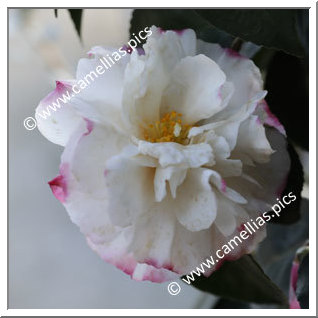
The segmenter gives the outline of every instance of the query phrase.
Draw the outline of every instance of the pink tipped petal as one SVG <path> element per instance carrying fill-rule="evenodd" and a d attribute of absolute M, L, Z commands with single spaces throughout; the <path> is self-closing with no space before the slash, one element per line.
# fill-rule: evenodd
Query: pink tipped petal
<path fill-rule="evenodd" d="M 167 281 L 171 281 L 179 278 L 180 277 L 176 274 L 168 270 L 164 269 L 156 269 L 151 266 L 148 266 L 144 264 L 138 264 L 136 271 L 134 272 L 133 279 L 137 280 L 138 281 L 149 281 L 157 283 L 162 283 Z"/>
<path fill-rule="evenodd" d="M 145 55 L 145 52 L 143 48 L 137 48 L 137 51 L 139 55 Z"/>
<path fill-rule="evenodd" d="M 216 62 L 225 74 L 228 81 L 234 84 L 235 90 L 228 105 L 222 113 L 224 119 L 227 118 L 238 110 L 241 106 L 245 104 L 254 96 L 263 90 L 263 82 L 261 74 L 259 70 L 252 61 L 242 56 L 238 53 L 230 49 L 224 49 L 217 44 L 208 43 L 198 40 L 197 43 L 197 47 L 198 51 L 206 55 Z"/>
<path fill-rule="evenodd" d="M 128 255 L 124 252 L 122 252 L 123 248 L 123 244 L 116 249 L 114 249 L 115 243 L 108 245 L 99 244 L 95 244 L 89 239 L 87 239 L 88 244 L 94 251 L 100 255 L 102 259 L 112 264 L 135 280 L 140 281 L 145 281 L 145 280 L 153 282 L 160 283 L 178 278 L 177 274 L 165 268 L 157 268 L 151 265 L 144 263 L 137 263 L 132 255 Z"/>
<path fill-rule="evenodd" d="M 280 122 L 276 116 L 271 112 L 268 105 L 265 100 L 261 100 L 258 105 L 255 112 L 259 115 L 260 119 L 261 122 L 267 125 L 275 128 L 282 134 L 286 137 L 286 132 L 284 127 Z"/>
<path fill-rule="evenodd" d="M 297 285 L 298 275 L 299 264 L 295 262 L 293 262 L 291 272 L 290 278 L 289 295 L 289 299 L 290 309 L 301 309 L 301 307 L 297 299 L 296 294 L 296 289 Z"/>
<path fill-rule="evenodd" d="M 160 35 L 164 35 L 165 33 L 169 33 L 168 34 L 172 32 L 178 35 L 178 39 L 180 42 L 184 52 L 185 56 L 192 56 L 196 55 L 196 36 L 195 32 L 191 29 L 171 30 L 164 30 L 160 28 L 156 28 Z"/>
<path fill-rule="evenodd" d="M 226 54 L 233 58 L 240 58 L 245 59 L 247 58 L 243 56 L 238 52 L 230 48 L 226 48 L 224 49 L 226 53 Z"/>
<path fill-rule="evenodd" d="M 73 94 L 71 89 L 74 82 L 57 81 L 55 90 L 46 96 L 39 104 L 36 110 L 35 119 L 36 117 L 38 129 L 48 139 L 53 142 L 60 145 L 65 146 L 71 135 L 81 123 L 83 119 L 77 112 L 73 106 L 72 102 Z"/>
<path fill-rule="evenodd" d="M 127 177 L 129 173 L 134 173 L 133 165 L 127 165 L 127 161 L 123 159 L 122 163 L 118 161 L 110 166 L 105 175 L 105 159 L 113 154 L 120 145 L 120 136 L 115 136 L 111 129 L 95 124 L 93 129 L 89 135 L 86 127 L 79 132 L 67 146 L 62 157 L 63 162 L 68 163 L 72 177 L 69 182 L 68 189 L 68 199 L 65 206 L 73 222 L 77 224 L 87 237 L 90 246 L 106 261 L 113 264 L 136 280 L 150 280 L 156 282 L 163 282 L 177 276 L 171 272 L 172 267 L 169 256 L 169 244 L 173 238 L 173 224 L 171 220 L 173 214 L 167 212 L 167 218 L 166 222 L 155 209 L 148 215 L 149 219 L 145 219 L 143 224 L 142 219 L 132 227 L 128 224 L 138 215 L 126 214 L 125 210 L 129 205 L 132 213 L 136 213 L 140 210 L 136 206 L 142 193 L 146 191 L 152 191 L 151 187 L 139 180 L 141 169 L 136 169 L 136 178 Z M 144 209 L 151 209 L 150 205 L 145 205 L 146 202 L 140 202 L 144 204 L 139 206 Z M 113 182 L 111 189 L 106 185 L 110 178 Z M 129 192 L 132 195 L 128 202 L 124 200 Z M 124 226 L 121 227 L 114 226 L 114 220 Z M 154 241 L 151 246 L 151 240 L 145 245 L 146 240 L 152 237 Z M 154 261 L 152 265 L 146 265 L 150 258 Z M 167 254 L 161 253 L 164 245 Z M 122 167 L 128 170 L 123 174 Z M 131 184 L 127 184 L 127 180 L 132 180 Z M 118 208 L 118 203 L 121 203 L 122 208 Z M 118 191 L 124 191 L 122 196 Z M 148 168 L 144 168 L 146 175 Z M 163 222 L 160 228 L 159 221 Z M 90 165 L 85 161 L 89 159 Z M 144 231 L 149 228 L 149 233 Z M 119 187 L 113 187 L 117 183 Z"/>
<path fill-rule="evenodd" d="M 99 46 L 94 46 L 96 47 L 92 47 L 87 53 L 89 57 L 96 57 L 101 58 L 99 57 L 107 56 L 105 55 L 109 52 L 103 47 Z"/>
<path fill-rule="evenodd" d="M 153 259 L 146 259 L 145 258 L 144 263 L 153 267 L 157 269 L 161 269 L 161 268 L 171 271 L 173 271 L 173 265 L 169 263 L 170 264 L 165 264 L 159 265 L 157 260 Z"/>
<path fill-rule="evenodd" d="M 133 50 L 130 46 L 124 45 L 121 49 L 127 52 L 128 54 L 132 54 Z"/>
<path fill-rule="evenodd" d="M 54 195 L 61 203 L 65 203 L 67 198 L 68 191 L 67 186 L 67 180 L 68 166 L 65 164 L 61 166 L 60 171 L 60 175 L 48 182 L 49 185 Z"/>
<path fill-rule="evenodd" d="M 91 133 L 93 129 L 94 125 L 93 121 L 90 120 L 86 118 L 83 119 L 85 120 L 86 124 L 87 132 L 83 135 L 87 135 Z"/>
<path fill-rule="evenodd" d="M 129 248 L 139 263 L 145 263 L 158 269 L 163 268 L 170 270 L 173 266 L 171 262 L 171 250 L 174 238 L 176 220 L 173 211 L 168 210 L 169 208 L 168 202 L 159 204 L 155 204 L 149 209 L 147 214 L 143 214 L 134 224 L 134 232 L 131 244 Z M 164 212 L 162 209 L 162 205 L 165 204 L 166 208 Z"/>
<path fill-rule="evenodd" d="M 136 50 L 139 56 L 140 55 L 145 55 L 145 52 L 143 48 L 138 47 L 134 49 L 132 47 L 125 45 L 121 48 L 121 49 L 125 51 L 129 54 L 132 54 L 134 50 Z"/>
<path fill-rule="evenodd" d="M 221 191 L 224 192 L 226 192 L 227 188 L 226 183 L 224 179 L 222 179 Z"/>
<path fill-rule="evenodd" d="M 241 196 L 239 192 L 235 191 L 229 187 L 227 185 L 225 180 L 221 178 L 220 174 L 213 170 L 209 170 L 210 178 L 210 182 L 218 189 L 219 189 L 222 194 L 223 195 L 234 202 L 241 204 L 243 204 L 247 203 L 246 199 L 242 196 Z"/>
<path fill-rule="evenodd" d="M 178 34 L 180 38 L 181 44 L 185 53 L 186 56 L 192 56 L 196 55 L 196 36 L 195 32 L 191 29 L 185 29 L 176 31 L 174 31 Z"/>
<path fill-rule="evenodd" d="M 277 187 L 277 191 L 276 192 L 277 198 L 281 198 L 284 191 L 287 185 L 288 179 L 288 174 L 281 182 L 281 184 Z"/>
<path fill-rule="evenodd" d="M 53 193 L 56 198 L 63 203 L 66 201 L 66 185 L 63 176 L 58 176 L 52 180 L 48 182 Z"/>
<path fill-rule="evenodd" d="M 76 78 L 76 89 L 77 93 L 72 100 L 75 109 L 82 116 L 92 121 L 114 126 L 118 129 L 123 129 L 123 125 L 121 109 L 123 89 L 123 85 L 125 68 L 130 58 L 130 55 L 121 56 L 118 52 L 118 49 L 101 47 L 97 46 L 88 51 L 91 58 L 83 58 L 78 63 Z"/>

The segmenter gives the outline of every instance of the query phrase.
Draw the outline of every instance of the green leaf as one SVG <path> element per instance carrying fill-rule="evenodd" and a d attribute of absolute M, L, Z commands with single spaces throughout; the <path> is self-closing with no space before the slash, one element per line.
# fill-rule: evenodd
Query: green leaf
<path fill-rule="evenodd" d="M 251 308 L 249 303 L 235 300 L 224 298 L 220 298 L 217 303 L 213 306 L 213 309 L 249 309 Z"/>
<path fill-rule="evenodd" d="M 286 296 L 289 294 L 290 276 L 293 260 L 298 249 L 308 240 L 309 230 L 309 203 L 307 199 L 302 199 L 300 208 L 301 214 L 301 218 L 296 223 L 290 224 L 282 224 L 268 223 L 266 226 L 267 236 L 264 241 L 261 242 L 254 256 L 258 263 L 261 265 L 265 272 L 276 285 L 284 292 Z"/>
<path fill-rule="evenodd" d="M 207 9 L 195 10 L 212 25 L 236 37 L 239 37 L 246 41 L 250 41 L 256 44 L 285 51 L 296 56 L 304 56 L 304 49 L 300 40 L 299 39 L 298 24 L 299 20 L 297 15 L 300 10 L 294 9 Z"/>
<path fill-rule="evenodd" d="M 292 144 L 288 143 L 287 149 L 290 157 L 291 163 L 289 174 L 287 178 L 286 185 L 284 190 L 281 195 L 282 198 L 287 195 L 291 192 L 296 196 L 296 200 L 292 202 L 292 204 L 286 206 L 281 212 L 279 218 L 272 218 L 269 223 L 274 223 L 289 224 L 297 222 L 300 218 L 301 206 L 303 200 L 301 194 L 303 188 L 304 180 L 304 175 L 302 165 L 300 161 L 299 157 Z"/>
<path fill-rule="evenodd" d="M 74 24 L 76 30 L 80 38 L 81 34 L 81 29 L 82 11 L 84 10 L 80 9 L 68 9 L 69 12 L 72 20 Z"/>
<path fill-rule="evenodd" d="M 306 54 L 307 58 L 308 57 L 309 45 L 309 10 L 298 10 L 297 19 L 297 28 L 299 35 L 299 37 L 305 50 Z"/>
<path fill-rule="evenodd" d="M 301 195 L 304 181 L 304 175 L 302 165 L 293 145 L 296 144 L 307 150 L 309 146 L 309 132 L 308 128 L 309 122 L 309 100 L 308 77 L 308 68 L 307 59 L 301 60 L 300 59 L 282 52 L 276 52 L 273 56 L 267 68 L 265 83 L 265 88 L 268 92 L 266 100 L 272 113 L 274 113 L 285 128 L 289 140 L 288 150 L 291 160 L 291 166 L 285 189 L 281 196 L 283 196 L 292 191 L 296 195 L 297 200 L 283 210 L 280 217 L 272 220 L 270 222 L 283 223 L 293 223 L 299 219 L 299 215 Z"/>
<path fill-rule="evenodd" d="M 218 29 L 212 25 L 193 10 L 191 9 L 136 9 L 133 13 L 131 21 L 130 34 L 137 33 L 147 27 L 154 25 L 163 29 L 164 30 L 180 30 L 190 28 L 194 30 L 198 38 L 208 42 L 213 42 L 218 43 L 224 47 L 229 47 L 233 41 L 234 37 L 225 32 Z"/>
<path fill-rule="evenodd" d="M 265 88 L 268 92 L 266 100 L 271 110 L 278 118 L 284 126 L 286 130 L 287 136 L 304 149 L 308 150 L 309 144 L 309 82 L 308 77 L 309 67 L 307 58 L 303 60 L 287 54 L 283 52 L 276 52 L 268 66 L 265 82 Z"/>
<path fill-rule="evenodd" d="M 282 50 L 290 54 L 298 56 L 304 56 L 305 54 L 306 37 L 308 37 L 308 30 L 304 26 L 308 18 L 307 9 L 299 10 L 301 9 L 202 9 L 198 10 L 190 9 L 138 9 L 133 12 L 131 23 L 130 33 L 136 33 L 148 26 L 155 25 L 165 30 L 170 29 L 179 29 L 192 28 L 196 33 L 197 37 L 205 41 L 218 43 L 224 47 L 230 47 L 234 38 L 238 37 L 246 41 L 250 41 L 256 44 L 275 49 Z"/>
<path fill-rule="evenodd" d="M 262 46 L 258 52 L 254 55 L 252 59 L 256 65 L 261 71 L 261 72 L 266 74 L 267 69 L 271 62 L 273 58 L 273 57 L 277 51 L 276 50 L 267 48 Z"/>
<path fill-rule="evenodd" d="M 220 268 L 207 278 L 200 276 L 191 284 L 203 291 L 231 299 L 250 302 L 261 303 L 274 303 L 279 304 L 283 307 L 288 307 L 288 301 L 283 293 L 265 274 L 262 269 L 250 255 L 246 255 L 235 261 L 225 261 Z"/>

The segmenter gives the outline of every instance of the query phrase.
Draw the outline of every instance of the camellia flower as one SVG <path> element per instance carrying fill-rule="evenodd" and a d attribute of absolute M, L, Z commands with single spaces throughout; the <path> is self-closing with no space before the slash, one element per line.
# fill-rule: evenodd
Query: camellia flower
<path fill-rule="evenodd" d="M 270 209 L 283 190 L 290 164 L 283 127 L 270 112 L 264 100 L 266 94 L 259 69 L 248 59 L 229 49 L 197 40 L 194 31 L 164 31 L 152 26 L 152 34 L 143 47 L 143 55 L 136 51 L 123 57 L 90 85 L 46 119 L 38 115 L 53 101 L 71 88 L 76 81 L 57 82 L 56 90 L 39 103 L 36 114 L 39 129 L 44 136 L 51 141 L 65 147 L 61 160 L 60 175 L 49 183 L 54 194 L 64 205 L 72 220 L 86 237 L 89 245 L 106 261 L 115 265 L 134 279 L 162 282 L 190 272 L 240 231 L 242 224 Z M 111 49 L 96 47 L 89 52 L 89 58 L 80 60 L 77 69 L 77 81 L 98 66 L 100 58 L 111 53 Z M 223 259 L 236 259 L 245 253 L 250 253 L 265 236 L 265 225 L 227 255 Z"/>

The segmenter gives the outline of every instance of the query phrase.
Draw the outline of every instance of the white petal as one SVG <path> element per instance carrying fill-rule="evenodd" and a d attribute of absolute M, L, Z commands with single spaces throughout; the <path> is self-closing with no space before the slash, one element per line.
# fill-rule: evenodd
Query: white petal
<path fill-rule="evenodd" d="M 166 181 L 169 181 L 172 197 L 175 198 L 176 196 L 176 192 L 177 188 L 184 180 L 186 176 L 187 170 L 188 169 L 173 167 L 162 168 L 158 167 L 157 166 L 154 181 L 154 186 L 156 201 L 159 202 L 163 200 L 167 193 L 166 188 Z"/>
<path fill-rule="evenodd" d="M 228 159 L 231 154 L 230 148 L 225 138 L 224 137 L 215 135 L 216 134 L 208 134 L 212 137 L 206 140 L 211 146 L 215 155 L 215 164 L 211 167 L 219 173 L 223 177 L 236 176 L 240 176 L 242 173 L 242 164 L 241 160 L 233 159 Z"/>
<path fill-rule="evenodd" d="M 115 165 L 110 159 L 117 154 L 128 144 L 128 140 L 109 127 L 101 126 L 96 124 L 90 133 L 81 137 L 78 141 L 74 140 L 67 146 L 62 158 L 62 164 L 67 164 L 76 185 L 82 196 L 86 197 L 87 203 L 82 203 L 84 208 L 90 203 L 93 205 L 92 200 L 98 200 L 94 205 L 98 204 L 98 209 L 96 209 L 96 213 L 88 210 L 85 216 L 79 212 L 71 217 L 73 221 L 80 222 L 79 217 L 83 218 L 87 221 L 103 224 L 103 218 L 99 219 L 98 213 L 104 213 L 111 220 L 112 224 L 124 226 L 131 224 L 133 219 L 140 213 L 145 212 L 146 199 L 153 200 L 153 179 L 148 177 L 148 168 L 140 167 L 134 161 L 130 161 L 124 157 Z M 108 160 L 112 163 L 108 168 L 107 164 Z M 83 210 L 78 206 L 79 211 Z M 144 196 L 144 200 L 139 199 Z M 150 195 L 146 194 L 150 191 Z"/>
<path fill-rule="evenodd" d="M 72 101 L 64 103 L 60 98 L 68 101 L 67 97 L 72 95 L 72 89 L 73 82 L 57 81 L 56 84 L 56 89 L 44 98 L 39 104 L 36 110 L 35 116 L 38 128 L 45 137 L 52 142 L 60 145 L 65 146 L 72 134 L 84 120 L 77 112 L 73 105 Z"/>
<path fill-rule="evenodd" d="M 179 35 L 182 47 L 183 47 L 185 57 L 186 56 L 194 56 L 196 53 L 196 36 L 195 32 L 191 29 L 186 29 L 176 33 Z"/>
<path fill-rule="evenodd" d="M 217 215 L 215 220 L 215 224 L 223 235 L 226 236 L 230 236 L 235 230 L 237 225 L 236 220 L 236 214 L 235 212 L 238 205 L 218 194 L 217 197 L 218 202 L 218 206 Z"/>
<path fill-rule="evenodd" d="M 226 86 L 225 96 L 222 95 L 221 91 L 226 79 L 224 74 L 215 62 L 203 55 L 199 55 L 194 57 L 186 57 L 177 65 L 173 71 L 171 80 L 163 96 L 163 103 L 160 112 L 162 114 L 173 111 L 183 114 L 182 121 L 188 124 L 193 124 L 202 119 L 208 118 L 219 111 L 224 107 L 223 98 L 229 94 L 228 90 L 229 86 Z"/>
<path fill-rule="evenodd" d="M 269 126 L 274 127 L 281 133 L 286 137 L 286 132 L 284 127 L 280 122 L 276 116 L 271 112 L 265 100 L 261 100 L 258 104 L 254 114 L 258 116 L 260 121 L 265 124 Z"/>
<path fill-rule="evenodd" d="M 241 160 L 231 159 L 224 159 L 226 160 L 222 160 L 216 161 L 216 163 L 213 167 L 213 169 L 223 176 L 224 178 L 229 177 L 237 176 L 241 176 L 242 172 L 242 169 L 243 165 Z"/>
<path fill-rule="evenodd" d="M 72 136 L 65 148 L 62 157 L 60 170 L 63 177 L 65 192 L 63 201 L 72 221 L 79 226 L 81 230 L 85 235 L 90 236 L 95 240 L 102 241 L 107 240 L 113 236 L 113 226 L 110 221 L 109 216 L 105 208 L 107 205 L 108 197 L 105 185 L 104 175 L 105 165 L 105 160 L 117 152 L 119 148 L 127 142 L 120 136 L 114 133 L 112 129 L 94 125 L 90 132 L 84 127 L 80 127 Z"/>
<path fill-rule="evenodd" d="M 178 272 L 186 274 L 192 271 L 215 251 L 216 243 L 212 236 L 213 226 L 208 229 L 194 232 L 190 231 L 183 226 L 179 222 L 176 225 L 174 241 L 171 252 L 172 264 L 174 265 L 174 269 Z"/>
<path fill-rule="evenodd" d="M 226 182 L 216 171 L 212 170 L 210 170 L 210 180 L 219 190 L 224 196 L 228 198 L 234 202 L 241 204 L 243 204 L 247 203 L 246 199 L 238 192 L 234 190 L 227 186 Z"/>
<path fill-rule="evenodd" d="M 224 159 L 228 158 L 231 154 L 230 148 L 226 140 L 223 136 L 217 136 L 212 130 L 211 132 L 206 134 L 207 136 L 206 142 L 210 144 L 215 154 L 215 159 L 217 160 Z"/>
<path fill-rule="evenodd" d="M 175 167 L 175 170 L 173 174 L 171 179 L 169 180 L 169 184 L 172 197 L 175 198 L 176 198 L 176 192 L 178 187 L 182 184 L 186 177 L 187 173 L 187 169 L 181 169 L 183 168 L 176 169 Z"/>
<path fill-rule="evenodd" d="M 164 168 L 159 168 L 159 166 L 156 170 L 154 179 L 154 183 L 155 197 L 157 202 L 160 202 L 165 197 L 167 192 L 166 189 L 166 181 L 170 179 L 173 171 L 173 169 L 172 167 Z"/>
<path fill-rule="evenodd" d="M 138 263 L 133 274 L 131 275 L 134 280 L 139 281 L 143 281 L 145 280 L 157 283 L 160 283 L 168 281 L 176 280 L 178 279 L 180 275 L 178 275 L 171 271 L 163 268 L 158 269 L 148 265 L 144 264 L 140 264 Z"/>
<path fill-rule="evenodd" d="M 222 136 L 226 139 L 232 152 L 236 144 L 237 137 L 239 128 L 242 122 L 250 116 L 254 111 L 259 101 L 263 99 L 266 94 L 266 91 L 262 91 L 251 98 L 248 103 L 242 106 L 235 112 L 225 119 L 221 118 L 223 117 L 222 112 L 219 113 L 206 120 L 202 126 L 196 127 L 191 128 L 189 132 L 188 137 L 193 137 L 203 133 L 207 131 L 213 130 L 217 135 Z"/>
<path fill-rule="evenodd" d="M 96 124 L 89 133 L 85 127 L 81 127 L 72 137 L 66 147 L 62 157 L 62 172 L 65 183 L 65 199 L 64 204 L 73 222 L 78 225 L 85 236 L 91 248 L 99 254 L 102 259 L 114 265 L 137 280 L 148 280 L 156 282 L 162 282 L 176 278 L 176 274 L 171 271 L 171 264 L 167 263 L 169 256 L 168 242 L 173 236 L 173 223 L 176 219 L 169 209 L 165 209 L 167 218 L 161 214 L 162 209 L 150 206 L 154 204 L 154 197 L 148 196 L 148 190 L 153 191 L 153 174 L 147 177 L 151 183 L 150 185 L 145 184 L 142 193 L 137 191 L 143 184 L 141 171 L 131 170 L 127 164 L 111 162 L 111 170 L 104 175 L 105 167 L 105 159 L 112 158 L 114 154 L 119 153 L 119 149 L 125 148 L 121 161 L 135 154 L 133 147 L 125 147 L 127 141 L 117 134 L 109 127 L 101 126 Z M 149 209 L 146 216 L 153 216 L 153 219 L 145 219 L 141 218 L 134 222 L 134 226 L 119 227 L 114 224 L 116 214 L 127 216 L 128 221 L 132 219 L 132 215 L 140 214 L 136 201 L 146 202 L 147 196 L 151 202 Z M 148 228 L 153 234 L 152 238 L 156 238 L 155 242 L 147 241 L 152 244 L 148 250 L 148 254 L 141 254 L 141 249 L 135 252 L 135 247 L 139 246 L 139 239 L 144 237 L 139 233 L 143 220 L 147 223 L 152 221 L 154 225 Z M 155 265 L 164 267 L 158 269 L 154 266 L 145 264 L 138 264 L 136 257 Z M 108 182 L 111 178 L 112 189 L 105 185 L 105 177 Z M 132 210 L 133 214 L 124 214 L 126 206 Z M 122 220 L 118 215 L 118 223 L 125 224 L 126 219 Z M 161 249 L 166 247 L 168 249 L 165 255 Z M 128 204 L 123 198 L 130 198 Z M 159 230 L 158 233 L 154 231 L 155 226 Z M 148 172 L 148 167 L 142 169 Z M 123 196 L 120 191 L 126 191 Z M 162 221 L 162 227 L 157 226 Z M 138 186 L 137 181 L 142 182 Z M 121 178 L 126 176 L 126 180 Z M 131 175 L 136 172 L 135 176 Z"/>
<path fill-rule="evenodd" d="M 153 143 L 140 140 L 138 146 L 140 153 L 146 155 L 157 158 L 161 167 L 166 167 L 170 165 L 179 166 L 184 168 L 189 167 L 199 167 L 213 160 L 213 154 L 210 145 L 204 143 L 198 144 L 189 145 L 185 146 L 180 144 L 171 142 Z"/>
<path fill-rule="evenodd" d="M 290 167 L 290 160 L 287 148 L 286 138 L 273 128 L 267 128 L 266 133 L 267 137 L 272 147 L 275 151 L 275 153 L 271 155 L 269 163 L 259 164 L 255 164 L 255 166 L 248 166 L 244 165 L 243 173 L 248 176 L 243 178 L 237 177 L 231 178 L 227 178 L 227 184 L 235 190 L 238 191 L 247 199 L 248 203 L 246 207 L 249 211 L 256 212 L 264 212 L 270 210 L 273 204 L 277 203 L 276 199 L 279 198 L 285 186 Z M 261 187 L 257 186 L 258 183 Z"/>
<path fill-rule="evenodd" d="M 134 232 L 131 245 L 129 246 L 129 250 L 134 256 L 139 263 L 146 263 L 155 267 L 160 268 L 164 267 L 168 268 L 172 268 L 171 259 L 171 249 L 174 239 L 176 218 L 173 212 L 169 208 L 169 204 L 153 204 L 152 210 L 138 218 L 133 226 Z"/>
<path fill-rule="evenodd" d="M 80 59 L 77 68 L 77 73 L 76 75 L 77 81 L 82 80 L 89 83 L 87 87 L 83 89 L 80 95 L 82 99 L 88 102 L 100 101 L 117 108 L 118 110 L 121 106 L 125 69 L 130 58 L 129 54 L 124 55 L 116 62 L 113 58 L 114 64 L 110 62 L 111 54 L 117 52 L 117 50 L 110 48 L 108 49 L 100 47 L 95 47 L 89 52 L 94 57 Z M 99 72 L 96 71 L 98 67 Z"/>
<path fill-rule="evenodd" d="M 114 240 L 109 243 L 97 244 L 93 242 L 87 237 L 87 241 L 89 245 L 95 252 L 99 254 L 102 259 L 114 265 L 119 269 L 125 273 L 131 276 L 134 280 L 139 281 L 143 281 L 145 280 L 160 283 L 167 281 L 176 280 L 178 277 L 178 275 L 171 271 L 164 268 L 156 268 L 150 265 L 138 263 L 133 256 L 126 251 L 127 240 L 124 239 L 124 241 Z M 117 232 L 124 233 L 126 232 L 122 229 Z"/>
<path fill-rule="evenodd" d="M 209 182 L 211 171 L 207 169 L 202 169 L 189 169 L 186 179 L 180 187 L 178 194 L 174 201 L 174 209 L 179 222 L 190 231 L 199 231 L 210 228 L 216 216 L 217 204 L 214 192 L 213 191 Z"/>
<path fill-rule="evenodd" d="M 217 135 L 222 136 L 226 139 L 230 147 L 231 151 L 233 150 L 236 144 L 240 126 L 242 122 L 250 116 L 254 111 L 259 101 L 259 100 L 263 99 L 266 94 L 266 91 L 261 91 L 261 92 L 248 101 L 248 103 L 240 107 L 237 112 L 233 112 L 233 115 L 226 119 L 221 121 L 222 114 L 220 113 L 212 120 L 216 120 L 215 126 L 214 130 Z"/>
<path fill-rule="evenodd" d="M 123 97 L 123 103 L 124 113 L 128 122 L 134 126 L 138 126 L 142 123 L 150 123 L 158 120 L 160 116 L 159 109 L 163 92 L 170 80 L 171 73 L 174 67 L 185 55 L 185 53 L 180 38 L 175 32 L 169 31 L 162 33 L 157 29 L 152 27 L 152 34 L 148 39 L 146 44 L 144 45 L 145 55 L 138 55 L 137 52 L 133 52 L 125 73 L 125 79 Z"/>
<path fill-rule="evenodd" d="M 236 112 L 238 108 L 247 103 L 251 98 L 262 90 L 263 86 L 263 81 L 259 70 L 252 61 L 244 57 L 229 49 L 223 49 L 217 44 L 208 43 L 198 40 L 197 47 L 198 52 L 203 53 L 215 61 L 226 75 L 227 80 L 233 83 L 235 88 L 235 91 L 229 103 L 228 107 L 225 108 L 223 112 L 223 118 L 225 118 Z"/>
<path fill-rule="evenodd" d="M 174 242 L 172 249 L 172 263 L 174 264 L 174 268 L 177 272 L 188 273 L 196 269 L 196 267 L 200 268 L 200 264 L 203 262 L 207 263 L 207 259 L 211 260 L 211 256 L 216 259 L 215 255 L 216 251 L 229 242 L 235 235 L 239 235 L 241 229 L 241 225 L 249 220 L 249 217 L 243 209 L 237 209 L 237 205 L 233 203 L 235 207 L 237 227 L 233 233 L 229 236 L 223 235 L 216 223 L 216 219 L 209 229 L 200 231 L 192 232 L 177 224 L 176 227 Z M 234 260 L 240 258 L 243 254 L 250 253 L 254 250 L 259 242 L 263 240 L 266 233 L 265 227 L 261 228 L 249 238 L 245 242 L 244 240 L 227 255 L 224 255 L 223 261 L 226 260 Z M 204 276 L 208 276 L 219 267 L 220 263 L 214 263 L 216 264 L 209 269 L 205 268 Z M 222 210 L 218 209 L 218 213 Z M 227 229 L 229 233 L 231 230 Z"/>
<path fill-rule="evenodd" d="M 261 163 L 265 163 L 269 161 L 270 157 L 273 153 L 271 146 L 268 141 L 265 132 L 265 128 L 259 120 L 257 116 L 252 115 L 241 124 L 239 129 L 236 146 L 233 151 L 233 156 L 236 158 L 241 159 L 244 163 L 249 164 L 253 164 L 254 162 Z"/>
<path fill-rule="evenodd" d="M 107 49 L 100 47 L 95 47 L 89 52 L 94 58 L 84 58 L 79 61 L 77 69 L 77 79 L 76 88 L 79 93 L 74 96 L 73 101 L 74 105 L 80 114 L 96 122 L 105 123 L 108 125 L 113 125 L 122 130 L 124 125 L 122 117 L 122 99 L 124 80 L 124 75 L 125 69 L 130 57 L 128 53 L 119 60 L 114 63 L 110 62 L 111 54 L 118 51 L 114 49 Z"/>
<path fill-rule="evenodd" d="M 138 163 L 131 159 L 123 157 L 120 162 L 119 161 L 115 167 L 113 164 L 109 165 L 106 162 L 105 179 L 105 187 L 107 191 L 108 199 L 107 205 L 105 206 L 110 216 L 111 221 L 116 225 L 121 226 L 125 226 L 132 225 L 137 218 L 142 214 L 148 212 L 152 203 L 155 199 L 153 180 L 153 168 L 139 166 Z"/>

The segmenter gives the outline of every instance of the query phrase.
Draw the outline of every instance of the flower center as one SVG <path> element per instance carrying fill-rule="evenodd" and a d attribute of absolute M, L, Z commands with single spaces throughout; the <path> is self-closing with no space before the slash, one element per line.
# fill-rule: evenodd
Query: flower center
<path fill-rule="evenodd" d="M 182 124 L 182 114 L 173 111 L 165 114 L 160 120 L 153 123 L 149 124 L 145 127 L 142 127 L 144 138 L 147 141 L 155 143 L 160 142 L 174 142 L 182 144 L 188 144 L 189 140 L 187 137 L 188 133 L 192 126 L 188 124 Z"/>

